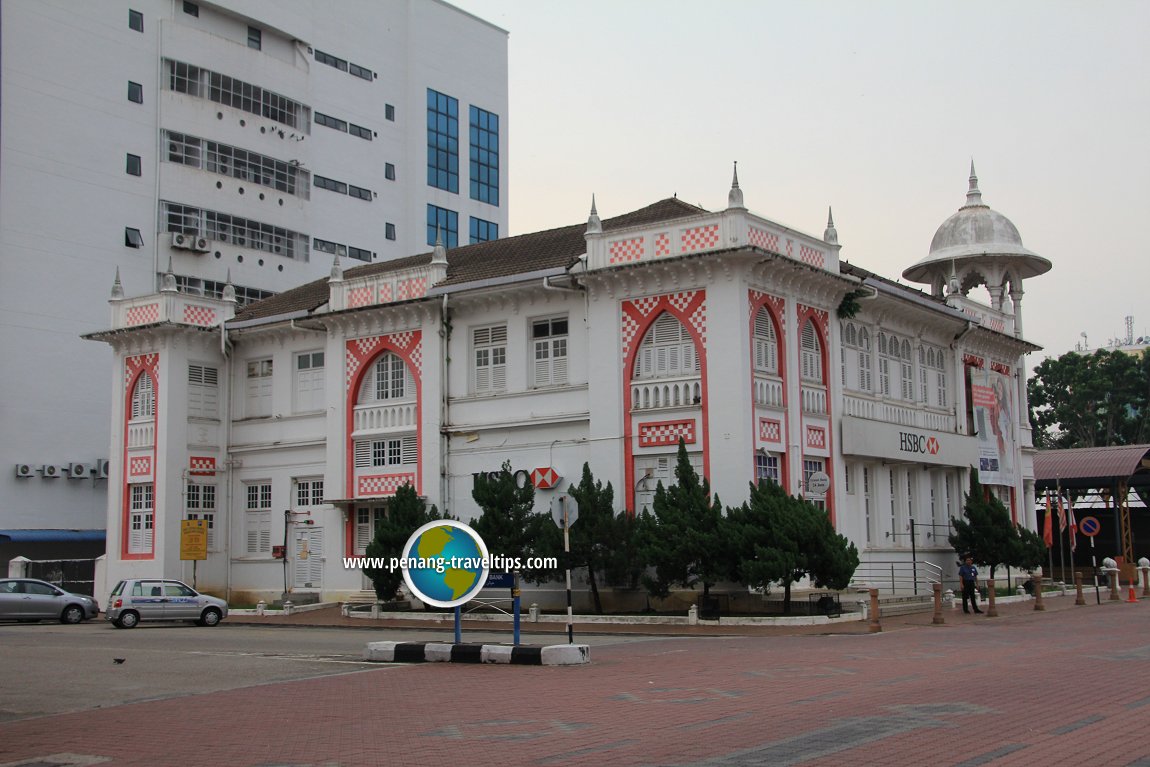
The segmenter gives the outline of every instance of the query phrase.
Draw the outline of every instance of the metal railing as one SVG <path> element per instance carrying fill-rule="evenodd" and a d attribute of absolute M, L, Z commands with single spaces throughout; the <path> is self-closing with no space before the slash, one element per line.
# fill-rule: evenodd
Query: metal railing
<path fill-rule="evenodd" d="M 894 593 L 930 594 L 934 583 L 942 583 L 942 568 L 930 562 L 906 560 L 869 560 L 860 563 L 852 578 L 852 585 L 865 585 Z"/>

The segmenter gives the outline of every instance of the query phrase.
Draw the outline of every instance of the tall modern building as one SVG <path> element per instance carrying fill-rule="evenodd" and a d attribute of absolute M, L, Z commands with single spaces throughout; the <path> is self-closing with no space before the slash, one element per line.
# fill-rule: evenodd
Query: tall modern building
<path fill-rule="evenodd" d="M 117 274 L 125 293 L 153 293 L 170 266 L 178 292 L 218 299 L 230 282 L 241 305 L 328 274 L 337 255 L 345 266 L 384 261 L 426 250 L 440 231 L 448 247 L 497 238 L 507 230 L 507 32 L 439 0 L 224 0 L 215 3 L 180 0 L 6 0 L 0 8 L 3 59 L 0 98 L 0 392 L 0 561 L 8 539 L 29 543 L 66 537 L 62 529 L 104 529 L 111 418 L 107 390 L 112 358 L 109 346 L 83 342 L 79 336 L 108 326 L 108 286 Z M 180 317 L 212 327 L 217 317 Z"/>

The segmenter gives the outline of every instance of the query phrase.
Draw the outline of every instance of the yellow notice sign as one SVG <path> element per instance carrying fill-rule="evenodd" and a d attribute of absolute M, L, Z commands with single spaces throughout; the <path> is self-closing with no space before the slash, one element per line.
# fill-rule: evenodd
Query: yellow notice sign
<path fill-rule="evenodd" d="M 208 529 L 206 520 L 183 520 L 181 523 L 180 560 L 207 560 L 207 553 Z"/>

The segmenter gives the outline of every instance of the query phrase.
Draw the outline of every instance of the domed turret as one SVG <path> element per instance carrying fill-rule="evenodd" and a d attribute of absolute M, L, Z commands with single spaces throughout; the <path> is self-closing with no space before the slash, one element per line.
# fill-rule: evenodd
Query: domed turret
<path fill-rule="evenodd" d="M 1018 230 L 1009 219 L 984 204 L 972 160 L 966 203 L 937 229 L 926 257 L 903 272 L 904 279 L 931 285 L 935 295 L 942 295 L 944 286 L 952 287 L 956 277 L 960 290 L 964 294 L 977 285 L 985 284 L 994 298 L 996 293 L 1000 304 L 1004 284 L 1043 274 L 1051 269 L 1051 262 L 1024 247 Z M 1010 288 L 1021 290 L 1021 285 Z"/>

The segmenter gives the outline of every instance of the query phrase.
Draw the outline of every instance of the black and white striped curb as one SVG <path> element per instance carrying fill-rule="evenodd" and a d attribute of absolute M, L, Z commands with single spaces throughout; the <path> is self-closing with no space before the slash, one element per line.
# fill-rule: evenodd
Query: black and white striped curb
<path fill-rule="evenodd" d="M 364 660 L 378 662 L 414 663 L 425 662 L 491 663 L 530 665 L 576 665 L 590 662 L 589 646 L 582 644 L 570 644 L 543 646 L 488 644 L 460 644 L 384 641 L 368 643 L 364 655 Z"/>

